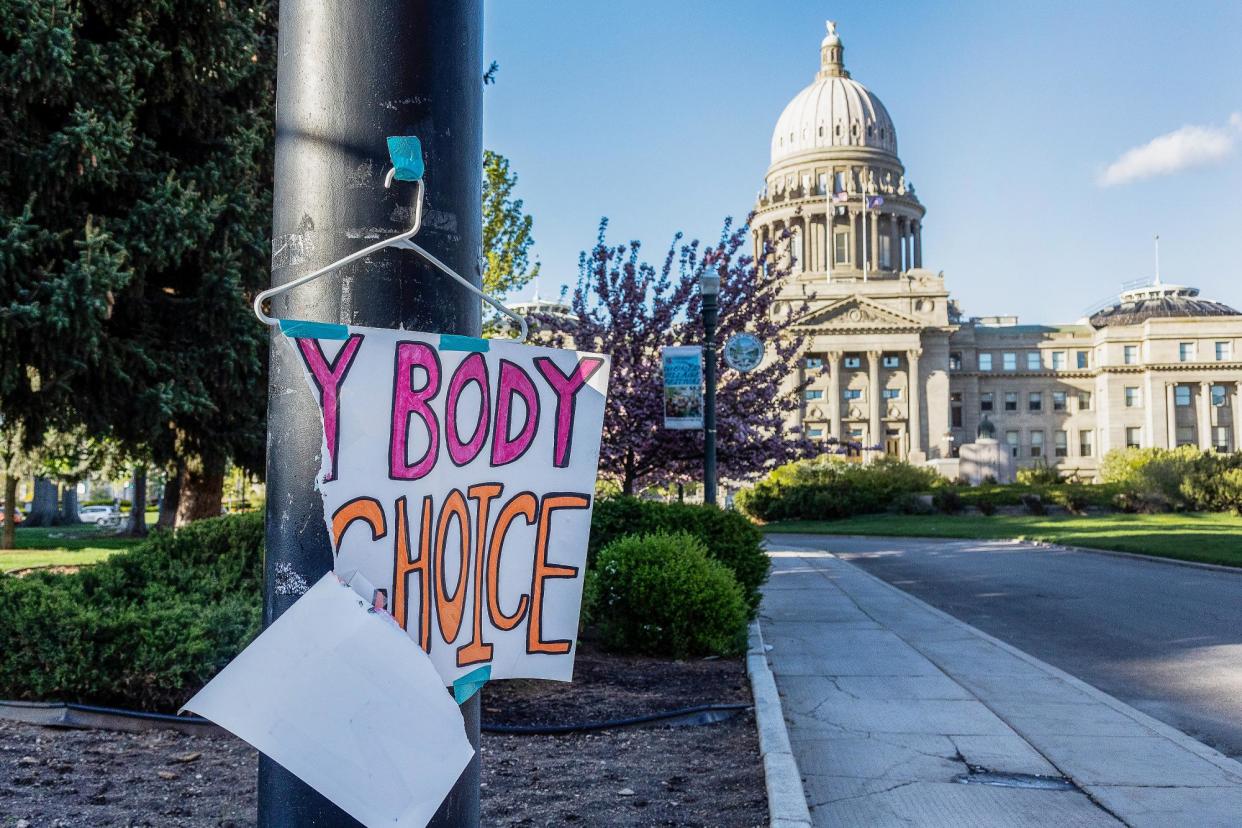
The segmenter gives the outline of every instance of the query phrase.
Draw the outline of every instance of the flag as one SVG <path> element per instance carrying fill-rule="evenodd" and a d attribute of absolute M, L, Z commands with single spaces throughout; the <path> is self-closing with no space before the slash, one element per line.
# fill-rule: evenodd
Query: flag
<path fill-rule="evenodd" d="M 849 198 L 849 194 L 843 191 L 832 194 L 832 201 L 842 203 L 848 202 Z"/>
<path fill-rule="evenodd" d="M 866 205 L 868 209 L 874 209 L 884 204 L 884 200 L 882 196 L 878 195 L 873 196 L 867 196 L 867 203 Z"/>

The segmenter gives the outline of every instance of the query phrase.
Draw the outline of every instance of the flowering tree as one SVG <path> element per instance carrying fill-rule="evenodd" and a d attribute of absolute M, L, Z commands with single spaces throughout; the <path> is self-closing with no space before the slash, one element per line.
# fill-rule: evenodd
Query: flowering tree
<path fill-rule="evenodd" d="M 703 455 L 703 431 L 664 430 L 662 373 L 659 349 L 663 346 L 702 343 L 704 336 L 698 283 L 704 272 L 720 275 L 718 345 L 742 330 L 756 335 L 766 344 L 766 359 L 760 367 L 743 375 L 718 361 L 717 404 L 717 448 L 719 471 L 723 479 L 746 480 L 807 453 L 810 447 L 799 430 L 786 427 L 785 418 L 798 406 L 798 389 L 781 389 L 782 380 L 793 371 L 802 346 L 796 339 L 783 336 L 792 319 L 801 314 L 797 307 L 776 317 L 771 310 L 786 272 L 774 265 L 773 249 L 766 249 L 760 262 L 743 252 L 749 240 L 749 230 L 726 220 L 718 244 L 704 247 L 697 241 L 682 243 L 679 233 L 658 269 L 640 258 L 640 242 L 610 246 L 606 240 L 607 221 L 602 220 L 595 248 L 580 255 L 578 280 L 568 316 L 541 316 L 538 321 L 559 345 L 571 340 L 577 347 L 611 354 L 612 371 L 604 424 L 599 474 L 617 483 L 627 495 L 648 485 L 701 479 Z"/>

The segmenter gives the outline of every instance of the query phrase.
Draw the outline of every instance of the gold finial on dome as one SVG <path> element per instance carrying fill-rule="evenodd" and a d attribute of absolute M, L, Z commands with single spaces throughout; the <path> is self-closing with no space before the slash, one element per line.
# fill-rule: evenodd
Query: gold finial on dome
<path fill-rule="evenodd" d="M 821 44 L 821 69 L 817 77 L 849 77 L 849 73 L 843 66 L 843 44 L 837 32 L 836 22 L 830 20 L 825 22 L 827 33 Z"/>

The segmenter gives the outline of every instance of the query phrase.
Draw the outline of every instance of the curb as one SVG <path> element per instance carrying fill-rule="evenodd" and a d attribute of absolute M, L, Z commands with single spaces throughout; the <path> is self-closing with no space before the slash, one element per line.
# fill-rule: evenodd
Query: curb
<path fill-rule="evenodd" d="M 809 828 L 812 824 L 799 770 L 793 755 L 779 695 L 768 662 L 759 622 L 755 620 L 750 624 L 747 660 L 747 671 L 751 680 L 754 708 L 764 769 L 770 822 L 771 828 Z"/>
<path fill-rule="evenodd" d="M 924 609 L 1017 657 L 1034 667 L 1066 683 L 1185 750 L 1234 775 L 1242 775 L 1242 764 L 1209 746 L 1123 702 L 1074 676 L 1027 653 L 931 605 L 872 574 L 828 550 L 822 550 L 858 573 L 902 597 L 918 607 Z M 916 650 L 920 650 L 916 645 L 910 644 Z"/>

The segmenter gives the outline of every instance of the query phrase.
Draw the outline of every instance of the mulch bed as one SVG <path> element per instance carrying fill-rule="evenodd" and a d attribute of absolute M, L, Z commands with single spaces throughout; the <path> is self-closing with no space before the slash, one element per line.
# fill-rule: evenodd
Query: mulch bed
<path fill-rule="evenodd" d="M 768 822 L 763 772 L 752 714 L 746 712 L 719 724 L 683 727 L 647 726 L 553 736 L 483 734 L 483 825 L 518 826 L 578 824 L 596 826 L 758 826 Z M 256 824 L 256 752 L 228 734 L 187 735 L 169 731 L 134 733 L 59 730 L 0 720 L 0 828 L 76 828 L 80 826 L 234 828 Z M 596 722 L 709 703 L 750 703 L 749 685 L 740 660 L 673 661 L 603 655 L 585 643 L 578 652 L 574 682 L 510 681 L 489 684 L 482 693 L 484 722 L 533 725 Z"/>

